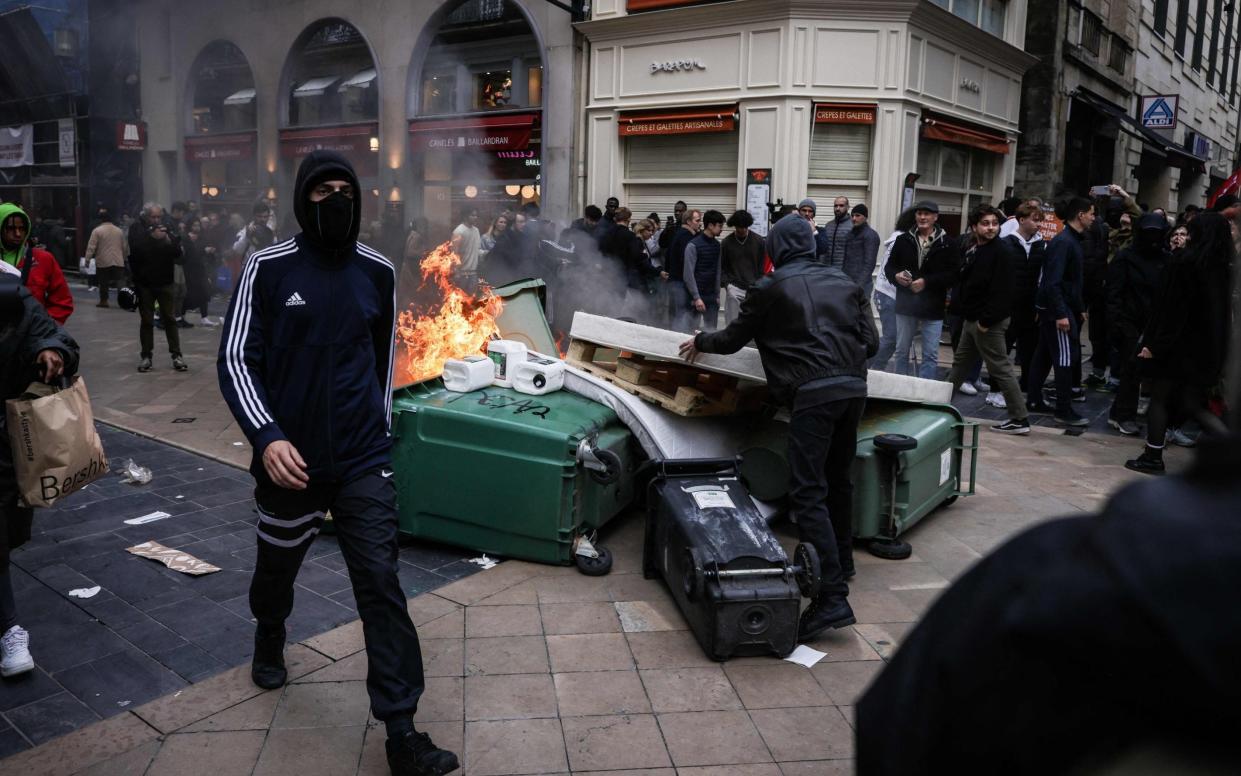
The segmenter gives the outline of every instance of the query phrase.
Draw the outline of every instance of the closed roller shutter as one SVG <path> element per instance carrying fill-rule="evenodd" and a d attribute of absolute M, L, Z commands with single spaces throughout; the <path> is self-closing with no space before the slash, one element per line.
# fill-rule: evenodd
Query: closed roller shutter
<path fill-rule="evenodd" d="M 732 184 L 647 184 L 630 182 L 626 185 L 621 204 L 631 209 L 635 218 L 645 218 L 652 212 L 657 212 L 663 220 L 672 214 L 676 200 L 684 200 L 691 209 L 706 210 L 717 209 L 727 217 L 740 207 L 737 200 L 737 186 Z"/>
<path fill-rule="evenodd" d="M 841 196 L 847 197 L 851 207 L 862 202 L 870 207 L 869 196 L 869 189 L 865 186 L 858 186 L 823 184 L 811 184 L 808 188 L 808 196 L 817 203 L 816 224 L 821 225 L 833 219 L 833 203 L 836 197 Z"/>
<path fill-rule="evenodd" d="M 813 131 L 810 154 L 809 175 L 810 180 L 821 179 L 869 181 L 871 173 L 871 126 L 862 124 L 816 124 Z"/>
<path fill-rule="evenodd" d="M 626 165 L 625 178 L 631 181 L 644 179 L 669 180 L 716 179 L 725 178 L 735 180 L 738 174 L 738 152 L 739 138 L 736 132 L 711 133 L 633 137 L 626 139 Z"/>

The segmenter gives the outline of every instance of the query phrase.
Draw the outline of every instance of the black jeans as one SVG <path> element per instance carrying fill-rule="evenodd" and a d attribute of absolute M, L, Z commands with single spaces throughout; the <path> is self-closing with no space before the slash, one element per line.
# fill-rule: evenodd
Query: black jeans
<path fill-rule="evenodd" d="M 327 510 L 331 511 L 362 623 L 368 663 L 367 687 L 374 716 L 381 721 L 414 715 L 425 686 L 422 659 L 417 632 L 409 616 L 397 573 L 398 556 L 396 493 L 390 470 L 376 469 L 346 483 L 313 483 L 303 491 L 288 490 L 261 481 L 254 492 L 260 515 L 257 530 L 257 560 L 249 595 L 251 610 L 261 628 L 280 627 L 292 611 L 296 575 Z"/>
<path fill-rule="evenodd" d="M 1070 315 L 1070 329 L 1066 332 L 1060 331 L 1050 313 L 1045 313 L 1039 323 L 1040 340 L 1032 360 L 1030 375 L 1027 379 L 1028 404 L 1043 403 L 1043 384 L 1049 372 L 1054 369 L 1057 398 L 1056 412 L 1060 414 L 1071 413 L 1072 388 L 1080 384 L 1081 353 L 1078 322 L 1074 316 Z"/>
<path fill-rule="evenodd" d="M 1136 421 L 1140 394 L 1141 377 L 1138 371 L 1138 359 L 1135 354 L 1139 351 L 1138 338 L 1117 332 L 1112 336 L 1116 351 L 1112 361 L 1113 376 L 1119 378 L 1119 385 L 1109 415 L 1113 421 Z"/>
<path fill-rule="evenodd" d="M 1031 369 L 1034 354 L 1037 348 L 1039 340 L 1039 330 L 1032 308 L 1027 316 L 1022 316 L 1021 320 L 1015 315 L 1006 334 L 1006 340 L 1010 350 L 1016 349 L 1016 363 L 1020 370 L 1018 381 L 1019 387 L 1025 392 L 1029 393 L 1028 379 Z"/>
<path fill-rule="evenodd" d="M 153 329 L 155 305 L 158 301 L 165 335 L 170 355 L 174 357 L 181 355 L 179 331 L 175 321 L 174 284 L 159 287 L 137 286 L 135 290 L 138 297 L 140 320 L 140 341 L 142 358 L 151 358 L 153 353 Z"/>
<path fill-rule="evenodd" d="M 108 303 L 109 299 L 109 291 L 110 287 L 114 287 L 119 290 L 124 285 L 124 267 L 118 266 L 112 267 L 98 267 L 96 273 L 96 282 L 98 287 L 99 299 L 100 303 Z"/>
<path fill-rule="evenodd" d="M 857 427 L 865 405 L 864 397 L 830 402 L 794 411 L 790 424 L 788 454 L 791 476 L 789 503 L 791 516 L 795 519 L 802 540 L 812 544 L 820 555 L 823 583 L 820 596 L 830 599 L 847 596 L 848 590 L 842 569 L 852 567 L 852 508 L 853 487 L 851 472 L 857 444 Z"/>
<path fill-rule="evenodd" d="M 1171 428 L 1178 428 L 1202 409 L 1206 402 L 1206 390 L 1200 386 L 1191 385 L 1167 378 L 1157 378 L 1150 381 L 1151 400 L 1147 413 L 1147 445 L 1159 448 L 1164 447 L 1167 431 Z"/>

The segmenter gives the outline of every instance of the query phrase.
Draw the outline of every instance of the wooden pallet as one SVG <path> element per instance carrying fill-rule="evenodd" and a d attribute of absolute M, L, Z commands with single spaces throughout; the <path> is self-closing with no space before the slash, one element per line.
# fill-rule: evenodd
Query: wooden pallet
<path fill-rule="evenodd" d="M 595 360 L 598 353 L 607 347 L 580 340 L 571 340 L 566 359 L 567 363 L 676 414 L 688 417 L 729 415 L 758 410 L 766 394 L 765 386 L 743 385 L 737 377 L 701 370 L 690 364 L 649 358 L 641 355 L 620 352 L 615 362 Z"/>

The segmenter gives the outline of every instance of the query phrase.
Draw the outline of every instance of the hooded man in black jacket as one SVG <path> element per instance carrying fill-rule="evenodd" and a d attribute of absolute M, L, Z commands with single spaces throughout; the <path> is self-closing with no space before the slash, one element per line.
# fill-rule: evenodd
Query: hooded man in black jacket
<path fill-rule="evenodd" d="M 954 296 L 954 307 L 965 321 L 949 378 L 955 392 L 971 373 L 980 358 L 985 362 L 993 387 L 1003 393 L 1009 416 L 1006 422 L 991 427 L 993 431 L 1010 434 L 1029 434 L 1030 428 L 1024 398 L 1012 371 L 1007 352 L 1006 331 L 1010 324 L 1015 278 L 1012 253 L 997 240 L 1002 214 L 999 209 L 983 204 L 970 215 L 970 224 L 975 242 L 966 254 L 958 289 Z"/>
<path fill-rule="evenodd" d="M 258 508 L 257 555 L 249 600 L 257 624 L 251 679 L 266 690 L 281 687 L 287 679 L 283 653 L 297 572 L 328 511 L 332 514 L 362 623 L 367 656 L 367 686 L 373 716 L 386 724 L 386 756 L 393 776 L 443 775 L 459 768 L 456 755 L 436 747 L 427 734 L 414 731 L 413 718 L 425 686 L 419 642 L 397 574 L 398 528 L 390 427 L 395 315 L 395 274 L 392 262 L 358 240 L 363 192 L 350 162 L 333 151 L 314 151 L 301 162 L 295 183 L 294 210 L 302 231 L 293 238 L 249 256 L 228 313 L 217 364 L 222 394 L 254 449 L 255 500 Z"/>
<path fill-rule="evenodd" d="M 856 453 L 857 426 L 864 407 L 867 390 L 867 360 L 878 351 L 878 338 L 869 304 L 860 287 L 838 268 L 815 261 L 816 245 L 814 226 L 798 214 L 789 214 L 773 227 L 766 241 L 776 270 L 758 281 L 743 301 L 739 317 L 718 333 L 700 333 L 680 346 L 681 354 L 691 361 L 700 353 L 735 353 L 753 338 L 760 353 L 771 397 L 792 410 L 788 455 L 791 472 L 790 510 L 803 540 L 814 545 L 821 559 L 823 584 L 820 593 L 802 615 L 797 639 L 803 643 L 829 628 L 841 628 L 856 622 L 847 598 L 847 579 L 853 575 L 851 466 Z"/>
<path fill-rule="evenodd" d="M 1167 219 L 1153 212 L 1141 216 L 1132 243 L 1118 251 L 1108 268 L 1106 281 L 1108 329 L 1116 360 L 1113 366 L 1118 372 L 1120 384 L 1109 415 L 1108 425 L 1126 435 L 1136 435 L 1140 430 L 1137 424 L 1137 413 L 1141 379 L 1137 370 L 1138 362 L 1136 356 L 1142 334 L 1150 320 L 1155 293 L 1169 257 L 1165 240 L 1168 228 Z"/>
<path fill-rule="evenodd" d="M 181 239 L 175 224 L 165 215 L 160 205 L 151 201 L 143 207 L 141 216 L 129 227 L 128 238 L 130 268 L 138 299 L 140 318 L 140 355 L 139 372 L 148 372 L 152 370 L 154 310 L 157 302 L 174 370 L 186 371 L 187 365 L 182 355 L 174 311 L 175 267 L 181 255 Z"/>

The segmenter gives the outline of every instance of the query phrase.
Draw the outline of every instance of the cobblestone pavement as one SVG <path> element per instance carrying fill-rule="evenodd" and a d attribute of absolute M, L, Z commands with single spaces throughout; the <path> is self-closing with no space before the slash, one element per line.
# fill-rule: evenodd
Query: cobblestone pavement
<path fill-rule="evenodd" d="M 662 583 L 641 578 L 641 518 L 635 514 L 614 520 L 602 538 L 617 558 L 612 575 L 589 579 L 570 569 L 513 561 L 411 598 L 409 605 L 423 641 L 429 682 L 416 721 L 441 744 L 462 754 L 464 774 L 580 773 L 679 776 L 796 776 L 852 773 L 852 704 L 936 596 L 981 556 L 1022 529 L 1052 517 L 1094 510 L 1115 490 L 1137 476 L 1120 466 L 1136 447 L 1134 441 L 1101 432 L 1076 437 L 1039 427 L 1027 438 L 983 433 L 977 494 L 932 514 L 907 534 L 915 555 L 904 562 L 882 561 L 860 551 L 850 596 L 859 624 L 824 636 L 812 644 L 828 656 L 811 670 L 769 657 L 714 663 L 703 656 Z M 353 620 L 325 633 L 304 637 L 290 648 L 292 684 L 266 693 L 251 685 L 245 666 L 230 668 L 141 704 L 135 702 L 106 719 L 4 760 L 3 770 L 22 774 L 384 774 L 383 727 L 369 716 L 364 683 L 365 661 L 359 624 Z M 160 430 L 191 401 L 209 405 L 215 382 L 203 376 L 212 333 L 202 332 L 202 342 L 187 338 L 190 373 L 152 372 L 155 394 L 142 391 L 163 410 L 141 413 L 141 403 L 110 419 L 134 418 L 135 428 Z M 121 376 L 98 374 L 91 384 L 97 406 L 140 384 Z M 203 449 L 231 453 L 227 422 L 218 433 L 201 432 Z M 118 369 L 91 357 L 84 366 L 88 375 Z M 133 369 L 132 348 L 116 346 L 124 371 Z M 1172 467 L 1184 466 L 1187 451 L 1170 450 Z M 177 443 L 195 448 L 198 437 L 186 432 Z M 784 524 L 781 538 L 791 545 L 793 537 Z M 99 325 L 90 334 L 108 339 Z"/>

